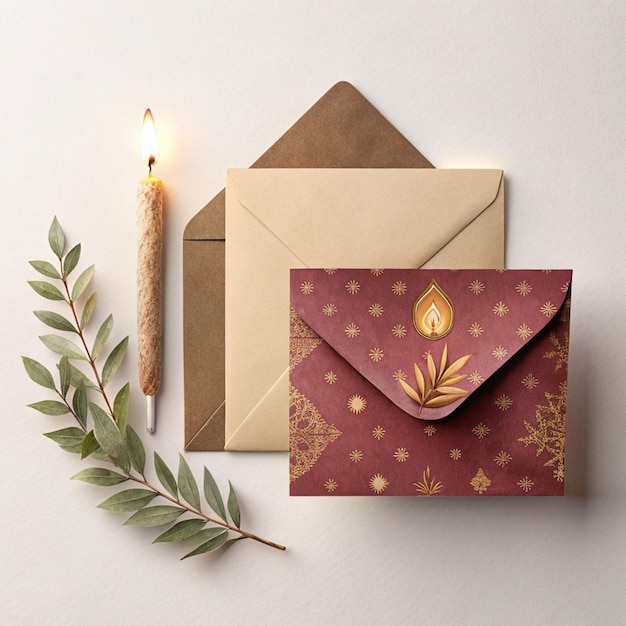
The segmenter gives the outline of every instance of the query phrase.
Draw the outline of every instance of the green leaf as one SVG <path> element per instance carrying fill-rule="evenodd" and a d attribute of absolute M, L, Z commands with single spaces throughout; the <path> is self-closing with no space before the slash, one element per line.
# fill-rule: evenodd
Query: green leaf
<path fill-rule="evenodd" d="M 96 336 L 92 350 L 92 358 L 95 360 L 101 353 L 107 340 L 109 337 L 113 327 L 113 319 L 112 315 L 109 315 L 102 324 L 99 329 Z"/>
<path fill-rule="evenodd" d="M 63 273 L 66 278 L 75 268 L 80 258 L 81 248 L 81 244 L 79 243 L 67 253 L 63 262 Z"/>
<path fill-rule="evenodd" d="M 158 505 L 160 506 L 148 507 L 138 511 L 125 521 L 123 525 L 133 525 L 145 527 L 153 527 L 170 523 L 176 519 L 186 511 L 183 508 L 165 505 Z"/>
<path fill-rule="evenodd" d="M 77 368 L 74 365 L 70 364 L 71 378 L 71 386 L 78 388 L 81 383 L 86 389 L 90 389 L 97 390 L 98 386 L 93 382 L 82 372 Z"/>
<path fill-rule="evenodd" d="M 87 287 L 93 276 L 95 266 L 91 265 L 82 272 L 77 279 L 72 288 L 71 293 L 71 298 L 74 302 L 81 296 Z"/>
<path fill-rule="evenodd" d="M 72 400 L 72 407 L 77 418 L 82 425 L 86 428 L 88 412 L 88 402 L 87 395 L 84 383 L 80 381 L 75 390 Z"/>
<path fill-rule="evenodd" d="M 55 216 L 48 232 L 48 242 L 53 252 L 60 258 L 63 256 L 65 245 L 65 236 L 56 216 Z"/>
<path fill-rule="evenodd" d="M 84 435 L 83 431 L 75 427 L 68 427 L 56 431 L 45 433 L 43 434 L 57 443 L 65 450 L 72 452 L 80 452 Z"/>
<path fill-rule="evenodd" d="M 94 431 L 90 430 L 84 438 L 82 443 L 81 450 L 81 460 L 86 458 L 90 456 L 94 453 L 101 449 L 95 437 Z"/>
<path fill-rule="evenodd" d="M 71 372 L 68 357 L 63 356 L 60 361 L 58 365 L 59 375 L 60 379 L 61 395 L 65 398 L 69 389 L 71 382 Z"/>
<path fill-rule="evenodd" d="M 226 521 L 226 513 L 222 497 L 215 481 L 209 470 L 205 466 L 204 471 L 204 492 L 207 502 L 212 510 L 219 515 L 222 520 Z"/>
<path fill-rule="evenodd" d="M 47 282 L 43 281 L 28 281 L 28 283 L 33 289 L 37 293 L 41 296 L 47 299 L 52 300 L 56 300 L 61 301 L 65 300 L 65 298 L 61 291 L 55 286 Z"/>
<path fill-rule="evenodd" d="M 61 279 L 61 276 L 55 267 L 50 263 L 46 261 L 34 260 L 29 262 L 31 266 L 41 274 L 50 278 Z"/>
<path fill-rule="evenodd" d="M 154 492 L 146 489 L 128 489 L 115 494 L 96 506 L 105 510 L 116 512 L 125 512 L 136 511 L 143 508 L 153 500 L 158 495 Z"/>
<path fill-rule="evenodd" d="M 36 383 L 46 388 L 54 390 L 55 388 L 55 384 L 51 373 L 44 365 L 35 360 L 28 357 L 22 356 L 24 366 L 29 377 Z"/>
<path fill-rule="evenodd" d="M 71 477 L 72 480 L 77 480 L 101 486 L 112 486 L 127 481 L 127 477 L 115 471 L 104 468 L 92 467 L 83 470 Z"/>
<path fill-rule="evenodd" d="M 58 401 L 50 400 L 46 400 L 26 405 L 44 414 L 52 416 L 62 415 L 66 414 L 70 412 L 66 405 Z"/>
<path fill-rule="evenodd" d="M 222 547 L 228 541 L 228 534 L 227 530 L 215 529 L 220 531 L 212 538 L 199 546 L 194 550 L 182 557 L 181 560 L 194 556 L 214 551 Z M 214 529 L 206 529 L 210 531 Z"/>
<path fill-rule="evenodd" d="M 118 392 L 114 400 L 113 410 L 119 429 L 123 430 L 126 424 L 127 420 L 130 397 L 130 384 L 126 383 Z"/>
<path fill-rule="evenodd" d="M 105 387 L 118 370 L 124 358 L 127 349 L 128 341 L 128 335 L 114 348 L 105 362 L 102 372 L 102 383 Z"/>
<path fill-rule="evenodd" d="M 72 359 L 87 360 L 87 358 L 77 345 L 63 337 L 55 335 L 44 335 L 39 337 L 42 342 L 52 351 L 62 356 L 66 356 Z"/>
<path fill-rule="evenodd" d="M 77 330 L 72 323 L 63 316 L 54 312 L 42 310 L 37 310 L 33 312 L 38 319 L 48 326 L 58 330 L 77 333 Z"/>
<path fill-rule="evenodd" d="M 104 452 L 114 458 L 121 468 L 126 472 L 130 471 L 130 460 L 125 438 L 110 417 L 104 410 L 94 403 L 90 403 L 91 412 L 94 422 L 94 431 L 96 439 Z"/>
<path fill-rule="evenodd" d="M 201 505 L 198 487 L 194 477 L 184 457 L 179 452 L 178 487 L 183 498 L 194 508 L 199 512 L 201 509 Z"/>
<path fill-rule="evenodd" d="M 97 298 L 97 294 L 94 292 L 87 300 L 84 307 L 81 315 L 80 324 L 80 328 L 84 329 L 89 322 L 93 314 L 96 304 Z"/>
<path fill-rule="evenodd" d="M 229 493 L 227 503 L 229 513 L 233 522 L 237 528 L 240 528 L 240 510 L 237 497 L 234 489 L 229 480 Z"/>
<path fill-rule="evenodd" d="M 136 432 L 130 425 L 126 424 L 125 429 L 126 442 L 132 467 L 143 476 L 144 473 L 146 458 L 145 450 L 142 442 L 139 436 Z"/>
<path fill-rule="evenodd" d="M 201 519 L 188 519 L 177 523 L 169 529 L 154 539 L 153 543 L 166 542 L 176 542 L 186 540 L 198 534 L 206 524 L 206 521 Z"/>
<path fill-rule="evenodd" d="M 176 499 L 178 498 L 178 490 L 176 481 L 172 473 L 157 452 L 154 452 L 154 464 L 156 473 L 159 480 L 163 487 Z"/>

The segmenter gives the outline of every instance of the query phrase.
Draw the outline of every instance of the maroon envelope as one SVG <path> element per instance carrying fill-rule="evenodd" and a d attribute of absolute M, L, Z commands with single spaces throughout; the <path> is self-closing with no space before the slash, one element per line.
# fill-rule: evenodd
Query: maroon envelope
<path fill-rule="evenodd" d="M 571 270 L 434 270 L 300 269 L 291 271 L 290 406 L 290 494 L 295 495 L 563 495 L 565 474 L 564 457 Z"/>

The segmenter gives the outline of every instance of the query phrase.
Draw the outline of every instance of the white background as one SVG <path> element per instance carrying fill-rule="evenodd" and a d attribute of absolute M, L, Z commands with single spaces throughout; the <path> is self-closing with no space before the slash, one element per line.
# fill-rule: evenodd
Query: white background
<path fill-rule="evenodd" d="M 618 1 L 513 2 L 339 1 L 135 1 L 3 0 L 0 6 L 0 177 L 2 313 L 0 379 L 2 387 L 0 621 L 6 624 L 616 624 L 626 622 L 626 479 L 625 376 L 624 131 L 625 3 Z M 289 498 L 286 454 L 189 453 L 185 455 L 198 477 L 206 463 L 223 487 L 229 478 L 238 489 L 247 528 L 289 546 L 284 553 L 247 541 L 212 555 L 180 562 L 181 545 L 149 545 L 156 531 L 121 526 L 124 517 L 94 508 L 111 490 L 68 480 L 82 465 L 40 434 L 66 424 L 25 407 L 47 394 L 28 379 L 19 360 L 22 353 L 54 365 L 37 335 L 49 332 L 29 311 L 47 306 L 25 283 L 38 277 L 26 261 L 49 257 L 47 229 L 56 214 L 72 243 L 83 242 L 83 267 L 95 262 L 99 322 L 111 311 L 116 323 L 111 342 L 130 334 L 129 356 L 117 381 L 131 380 L 134 390 L 132 423 L 141 430 L 143 405 L 136 376 L 135 291 L 135 189 L 145 172 L 138 147 L 142 111 L 151 106 L 160 134 L 162 157 L 156 170 L 166 185 L 165 356 L 157 435 L 143 439 L 174 467 L 183 444 L 182 235 L 186 222 L 223 187 L 226 167 L 247 167 L 336 81 L 350 80 L 437 167 L 503 167 L 507 178 L 507 265 L 512 268 L 572 267 L 574 271 L 566 497 L 538 499 Z"/>

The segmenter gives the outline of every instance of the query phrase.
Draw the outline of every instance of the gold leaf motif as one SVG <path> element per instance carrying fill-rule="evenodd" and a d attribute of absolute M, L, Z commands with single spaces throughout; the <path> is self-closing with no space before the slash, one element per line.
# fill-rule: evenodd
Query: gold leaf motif
<path fill-rule="evenodd" d="M 443 488 L 443 484 L 439 481 L 434 478 L 431 479 L 430 470 L 429 466 L 423 471 L 422 481 L 413 484 L 418 492 L 422 494 L 427 496 L 431 496 L 436 494 L 440 492 Z"/>
<path fill-rule="evenodd" d="M 488 488 L 491 484 L 491 480 L 486 476 L 482 468 L 479 468 L 477 473 L 474 478 L 471 479 L 470 484 L 474 489 L 476 491 L 480 494 L 484 493 Z"/>

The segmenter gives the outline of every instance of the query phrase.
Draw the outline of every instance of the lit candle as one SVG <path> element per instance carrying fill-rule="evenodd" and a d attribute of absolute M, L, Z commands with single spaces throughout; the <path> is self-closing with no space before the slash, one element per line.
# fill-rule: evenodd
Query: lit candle
<path fill-rule="evenodd" d="M 137 196 L 137 228 L 138 234 L 137 290 L 138 349 L 139 355 L 139 378 L 141 387 L 146 399 L 147 421 L 146 425 L 148 432 L 154 432 L 156 422 L 155 397 L 160 385 L 161 371 L 161 304 L 162 220 L 162 187 L 161 180 L 152 174 L 152 166 L 158 161 L 158 149 L 154 122 L 149 108 L 144 115 L 142 134 L 142 151 L 144 160 L 148 166 L 148 175 L 139 182 Z"/>

